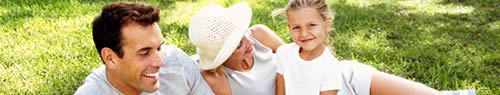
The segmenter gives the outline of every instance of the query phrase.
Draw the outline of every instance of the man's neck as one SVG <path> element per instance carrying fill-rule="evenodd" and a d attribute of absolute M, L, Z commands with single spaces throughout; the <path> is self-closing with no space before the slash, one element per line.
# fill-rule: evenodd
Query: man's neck
<path fill-rule="evenodd" d="M 130 85 L 128 85 L 124 82 L 117 76 L 116 75 L 118 74 L 113 74 L 110 70 L 106 69 L 106 76 L 107 80 L 111 85 L 122 93 L 126 95 L 138 95 L 143 92 L 142 91 L 133 87 Z"/>

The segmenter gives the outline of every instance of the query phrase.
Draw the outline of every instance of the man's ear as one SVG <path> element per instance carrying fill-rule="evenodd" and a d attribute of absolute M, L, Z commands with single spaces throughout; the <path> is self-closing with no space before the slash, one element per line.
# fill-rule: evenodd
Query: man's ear
<path fill-rule="evenodd" d="M 118 55 L 111 49 L 107 47 L 105 47 L 101 49 L 101 55 L 103 60 L 106 65 L 107 68 L 111 69 L 115 69 L 117 67 L 118 63 Z"/>

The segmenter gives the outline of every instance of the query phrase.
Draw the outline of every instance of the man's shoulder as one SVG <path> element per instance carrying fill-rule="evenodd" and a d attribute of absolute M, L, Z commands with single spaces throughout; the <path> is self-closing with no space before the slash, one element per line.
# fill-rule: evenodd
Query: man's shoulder
<path fill-rule="evenodd" d="M 162 48 L 161 54 L 163 57 L 164 61 L 167 61 L 174 63 L 184 63 L 184 61 L 192 61 L 192 60 L 184 51 L 179 48 L 175 46 L 169 45 L 163 45 Z M 164 62 L 166 63 L 168 62 Z"/>
<path fill-rule="evenodd" d="M 169 93 L 175 93 L 175 95 L 180 95 L 188 93 L 193 93 L 202 92 L 203 94 L 207 94 L 203 91 L 210 92 L 212 91 L 205 82 L 202 77 L 199 71 L 200 67 L 184 52 L 180 49 L 174 46 L 166 45 L 162 45 L 162 53 L 165 65 L 160 68 L 160 84 L 161 86 L 159 90 L 162 94 Z M 199 94 L 194 94 L 197 95 Z"/>
<path fill-rule="evenodd" d="M 196 61 L 192 60 L 190 56 L 189 56 L 183 51 L 179 48 L 171 45 L 163 45 L 162 48 L 163 51 L 162 52 L 164 56 L 164 60 L 165 64 L 181 66 L 184 70 L 184 71 L 188 71 L 195 70 L 199 69 L 199 68 L 195 62 Z M 173 66 L 171 67 L 176 67 L 177 66 Z M 169 68 L 171 68 L 170 67 L 166 67 Z"/>
<path fill-rule="evenodd" d="M 87 82 L 85 83 L 78 88 L 77 91 L 73 94 L 78 95 L 94 95 L 99 94 L 105 92 L 100 86 L 90 83 Z"/>
<path fill-rule="evenodd" d="M 106 67 L 103 65 L 93 70 L 91 74 L 88 75 L 85 80 L 84 84 L 81 85 L 75 93 L 75 95 L 86 95 L 103 94 L 116 95 L 121 94 L 108 85 L 106 77 L 105 72 Z"/>
<path fill-rule="evenodd" d="M 85 83 L 86 84 L 84 84 L 78 88 L 78 90 L 73 94 L 76 95 L 121 95 L 121 93 L 119 92 L 114 91 L 116 90 L 110 90 L 112 89 L 108 88 L 98 85 Z"/>

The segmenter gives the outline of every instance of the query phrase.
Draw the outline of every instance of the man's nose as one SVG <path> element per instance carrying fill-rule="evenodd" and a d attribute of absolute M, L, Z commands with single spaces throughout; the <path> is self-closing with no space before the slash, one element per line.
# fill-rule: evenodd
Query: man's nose
<path fill-rule="evenodd" d="M 162 57 L 162 52 L 161 51 L 157 51 L 155 54 L 154 56 L 153 54 L 154 58 L 152 58 L 152 65 L 156 67 L 156 66 L 159 67 L 163 66 L 164 64 L 163 55 Z"/>

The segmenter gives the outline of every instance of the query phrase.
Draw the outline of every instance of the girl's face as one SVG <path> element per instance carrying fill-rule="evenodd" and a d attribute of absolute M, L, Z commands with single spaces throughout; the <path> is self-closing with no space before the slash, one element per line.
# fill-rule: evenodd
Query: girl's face
<path fill-rule="evenodd" d="M 287 16 L 288 14 L 288 26 L 291 31 L 292 37 L 296 44 L 300 46 L 303 50 L 309 50 L 307 51 L 313 50 L 319 47 L 323 47 L 327 46 L 322 43 L 327 39 L 328 35 L 328 30 L 330 29 L 331 23 L 331 18 L 323 18 L 320 13 L 317 9 L 308 7 L 303 7 L 305 8 L 300 8 L 293 10 L 288 11 Z"/>

